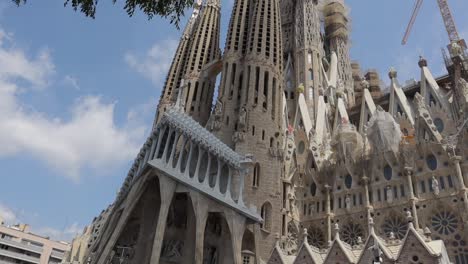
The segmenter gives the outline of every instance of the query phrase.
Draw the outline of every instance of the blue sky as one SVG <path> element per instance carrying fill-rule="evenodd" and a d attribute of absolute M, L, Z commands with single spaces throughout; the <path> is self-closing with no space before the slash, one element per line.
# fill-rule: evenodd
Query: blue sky
<path fill-rule="evenodd" d="M 100 1 L 96 20 L 90 19 L 63 6 L 62 1 L 29 1 L 27 5 L 17 9 L 9 0 L 0 0 L 0 11 L 0 212 L 9 224 L 21 221 L 29 223 L 36 232 L 59 239 L 69 239 L 86 225 L 113 200 L 133 159 L 149 130 L 165 76 L 181 32 L 165 20 L 157 18 L 149 20 L 140 13 L 130 19 L 121 8 L 121 3 L 113 6 L 107 1 Z M 408 0 L 349 0 L 352 25 L 352 59 L 360 61 L 362 69 L 377 68 L 386 83 L 388 70 L 392 65 L 398 70 L 400 83 L 412 77 L 419 79 L 418 56 L 425 55 L 435 75 L 444 74 L 440 48 L 448 43 L 436 1 L 425 1 L 407 46 L 402 47 L 400 43 L 414 4 Z M 464 14 L 468 8 L 467 0 L 449 0 L 461 35 L 468 38 L 468 18 Z M 223 0 L 223 42 L 233 0 Z"/>

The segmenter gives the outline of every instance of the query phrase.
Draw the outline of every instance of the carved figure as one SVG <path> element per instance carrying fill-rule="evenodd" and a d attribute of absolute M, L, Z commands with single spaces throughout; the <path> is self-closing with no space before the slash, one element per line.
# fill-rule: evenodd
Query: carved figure
<path fill-rule="evenodd" d="M 171 260 L 176 259 L 182 256 L 182 249 L 184 245 L 184 242 L 179 240 L 168 240 L 170 241 L 165 241 L 163 247 L 161 257 L 165 259 Z"/>
<path fill-rule="evenodd" d="M 244 128 L 246 125 L 247 114 L 247 110 L 246 107 L 242 107 L 240 110 L 239 117 L 239 122 L 238 124 L 239 128 Z"/>
<path fill-rule="evenodd" d="M 436 180 L 435 176 L 432 177 L 432 181 L 431 185 L 434 193 L 437 197 L 440 194 L 439 183 L 437 179 Z"/>
<path fill-rule="evenodd" d="M 345 202 L 346 209 L 349 210 L 351 209 L 351 200 L 350 195 L 346 195 Z"/>
<path fill-rule="evenodd" d="M 222 101 L 218 99 L 216 104 L 214 113 L 216 118 L 216 119 L 220 119 L 222 117 L 223 105 Z"/>
<path fill-rule="evenodd" d="M 390 203 L 394 202 L 393 201 L 393 195 L 392 188 L 391 186 L 387 186 L 385 192 L 386 190 L 387 197 L 387 201 Z"/>

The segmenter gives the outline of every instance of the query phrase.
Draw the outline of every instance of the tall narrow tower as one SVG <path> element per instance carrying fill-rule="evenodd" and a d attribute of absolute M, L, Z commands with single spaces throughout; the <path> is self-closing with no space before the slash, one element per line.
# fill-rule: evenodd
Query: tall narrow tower
<path fill-rule="evenodd" d="M 245 182 L 244 195 L 247 204 L 256 206 L 264 221 L 259 230 L 255 230 L 255 236 L 263 241 L 259 246 L 259 257 L 267 259 L 275 242 L 273 238 L 276 233 L 281 233 L 282 224 L 281 217 L 274 217 L 282 214 L 282 190 L 280 181 L 283 168 L 281 155 L 279 153 L 283 146 L 284 129 L 283 124 L 282 101 L 283 66 L 279 0 L 237 0 L 234 6 L 227 40 L 224 61 L 224 69 L 217 106 L 214 114 L 217 121 L 213 127 L 215 134 L 236 151 L 243 154 L 253 154 L 255 162 L 255 167 Z"/>
<path fill-rule="evenodd" d="M 171 66 L 163 91 L 158 108 L 158 113 L 154 123 L 156 124 L 168 107 L 176 102 L 180 90 L 184 92 L 180 97 L 186 113 L 190 115 L 197 121 L 204 126 L 208 120 L 211 109 L 216 79 L 215 77 L 205 74 L 206 66 L 220 59 L 219 41 L 220 31 L 220 0 L 208 0 L 202 5 L 200 0 L 195 5 L 193 13 L 185 30 L 182 36 Z M 180 89 L 181 85 L 185 89 Z"/>
<path fill-rule="evenodd" d="M 157 110 L 156 115 L 154 122 L 153 127 L 154 128 L 168 108 L 176 102 L 177 96 L 176 91 L 180 85 L 184 74 L 184 69 L 186 68 L 187 54 L 190 47 L 191 40 L 193 29 L 199 19 L 199 15 L 201 6 L 201 0 L 198 0 L 194 6 L 194 9 L 191 17 L 182 35 L 180 40 L 165 82 Z"/>
<path fill-rule="evenodd" d="M 296 29 L 295 40 L 295 62 L 296 86 L 303 85 L 304 87 L 304 94 L 308 106 L 310 117 L 315 121 L 316 110 L 315 108 L 318 103 L 319 91 L 321 84 L 321 61 L 324 53 L 321 32 L 320 12 L 319 12 L 317 0 L 296 0 L 295 25 Z"/>
<path fill-rule="evenodd" d="M 355 104 L 354 87 L 354 80 L 353 82 L 350 54 L 349 35 L 348 24 L 347 11 L 343 0 L 331 0 L 324 6 L 325 25 L 326 43 L 330 52 L 335 52 L 338 58 L 339 67 L 338 68 L 338 74 L 339 78 L 343 83 L 347 99 L 347 104 L 349 108 Z"/>
<path fill-rule="evenodd" d="M 212 63 L 220 59 L 219 36 L 220 38 L 220 8 L 221 10 L 220 0 L 207 0 L 202 9 L 198 25 L 196 25 L 193 31 L 191 42 L 187 57 L 187 64 L 185 69 L 184 82 L 185 87 L 183 96 L 181 98 L 184 102 L 185 112 L 189 114 L 195 120 L 204 126 L 208 120 L 211 109 L 216 80 L 216 76 L 210 76 L 206 67 Z"/>

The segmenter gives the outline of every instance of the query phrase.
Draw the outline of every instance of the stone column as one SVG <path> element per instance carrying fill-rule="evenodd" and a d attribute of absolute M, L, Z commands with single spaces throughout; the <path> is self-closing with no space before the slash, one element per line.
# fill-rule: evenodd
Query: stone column
<path fill-rule="evenodd" d="M 463 174 L 462 169 L 461 171 L 460 161 L 463 160 L 461 156 L 454 155 L 450 157 L 450 158 L 455 167 L 456 170 L 457 178 L 459 185 L 458 187 L 459 193 L 460 198 L 462 198 L 464 202 L 465 211 L 468 211 L 468 200 L 467 189 L 465 183 L 468 182 L 468 181 Z"/>
<path fill-rule="evenodd" d="M 367 212 L 367 216 L 368 222 L 370 218 L 371 220 L 371 213 L 373 208 L 370 202 L 369 191 L 369 178 L 366 176 L 365 175 L 362 179 L 364 183 L 365 201 L 366 208 Z M 369 229 L 370 231 L 370 226 Z"/>
<path fill-rule="evenodd" d="M 414 192 L 412 179 L 413 169 L 412 167 L 405 167 L 404 170 L 405 175 L 407 178 L 407 183 L 409 190 L 408 189 L 410 203 L 412 210 L 412 214 L 414 217 L 414 225 L 416 229 L 419 228 L 419 222 L 418 218 L 416 205 L 417 201 L 417 199 L 415 196 Z"/>
<path fill-rule="evenodd" d="M 451 156 L 450 159 L 454 165 L 456 170 L 457 177 L 459 185 L 459 189 L 465 189 L 466 187 L 465 183 L 468 182 L 468 179 L 466 179 L 462 172 L 460 164 L 462 157 L 454 155 L 455 156 Z"/>
<path fill-rule="evenodd" d="M 195 233 L 196 233 L 195 238 L 195 253 L 193 259 L 193 264 L 203 264 L 204 243 L 204 239 L 207 217 L 208 219 L 208 208 L 209 204 L 208 200 L 204 198 L 201 194 L 195 191 L 191 191 L 190 194 L 192 200 L 193 208 L 195 212 L 196 221 L 195 228 L 196 228 Z"/>
<path fill-rule="evenodd" d="M 331 219 L 332 215 L 331 212 L 330 193 L 332 188 L 327 183 L 324 187 L 326 195 L 326 209 L 327 233 L 327 241 L 332 241 L 331 226 Z"/>
<path fill-rule="evenodd" d="M 172 202 L 176 186 L 176 182 L 164 176 L 159 176 L 160 186 L 161 204 L 159 212 L 157 225 L 153 243 L 150 264 L 158 264 L 160 261 L 161 250 L 162 248 L 165 231 L 167 219 L 168 211 Z"/>
<path fill-rule="evenodd" d="M 227 220 L 231 233 L 233 256 L 234 256 L 233 263 L 234 264 L 242 264 L 242 257 L 241 253 L 242 249 L 242 240 L 246 225 L 246 218 L 232 211 L 228 213 L 226 213 Z"/>

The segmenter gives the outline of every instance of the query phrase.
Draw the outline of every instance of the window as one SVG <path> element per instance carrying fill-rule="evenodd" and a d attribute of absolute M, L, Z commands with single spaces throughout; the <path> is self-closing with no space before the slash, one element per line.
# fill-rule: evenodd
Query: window
<path fill-rule="evenodd" d="M 256 163 L 253 171 L 253 179 L 252 186 L 255 187 L 259 187 L 260 170 L 260 166 L 259 163 Z"/>
<path fill-rule="evenodd" d="M 272 207 L 270 203 L 267 202 L 263 204 L 261 208 L 261 216 L 263 220 L 263 223 L 260 224 L 260 227 L 264 230 L 269 231 L 271 227 L 271 215 Z"/>
<path fill-rule="evenodd" d="M 311 64 L 312 64 L 312 52 L 309 51 L 308 56 L 308 63 Z"/>
<path fill-rule="evenodd" d="M 309 80 L 313 80 L 314 79 L 313 70 L 311 69 L 309 69 Z"/>
<path fill-rule="evenodd" d="M 317 186 L 315 182 L 312 182 L 312 183 L 310 187 L 310 192 L 312 196 L 315 196 L 316 194 Z"/>
<path fill-rule="evenodd" d="M 388 165 L 387 164 L 384 168 L 384 178 L 389 181 L 390 180 L 392 179 L 393 173 L 392 168 Z"/>
<path fill-rule="evenodd" d="M 377 190 L 377 194 L 378 198 L 377 196 L 379 202 L 382 200 L 381 197 L 382 199 L 381 194 L 381 190 L 379 189 Z"/>
<path fill-rule="evenodd" d="M 445 181 L 442 175 L 439 179 L 440 186 L 443 191 L 445 188 Z"/>
<path fill-rule="evenodd" d="M 300 141 L 299 145 L 298 146 L 298 152 L 299 154 L 303 154 L 305 150 L 305 145 L 304 141 Z"/>
<path fill-rule="evenodd" d="M 444 122 L 441 120 L 443 119 L 437 118 L 434 119 L 434 124 L 436 127 L 439 133 L 442 133 L 444 130 Z"/>
<path fill-rule="evenodd" d="M 453 188 L 453 185 L 452 176 L 450 175 L 447 176 L 447 180 L 449 187 L 449 188 Z"/>
<path fill-rule="evenodd" d="M 432 181 L 432 179 L 428 179 L 428 184 L 430 193 L 431 192 L 433 192 Z"/>
<path fill-rule="evenodd" d="M 404 185 L 400 185 L 400 189 L 401 197 L 405 197 L 405 190 Z"/>
<path fill-rule="evenodd" d="M 422 194 L 423 193 L 425 193 L 426 192 L 425 181 L 421 181 L 420 184 Z"/>
<path fill-rule="evenodd" d="M 437 158 L 432 154 L 431 154 L 426 157 L 426 161 L 427 165 L 430 170 L 435 171 L 437 168 Z"/>
<path fill-rule="evenodd" d="M 352 186 L 352 176 L 348 174 L 347 176 L 346 174 L 345 181 L 345 185 L 349 190 Z"/>

